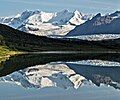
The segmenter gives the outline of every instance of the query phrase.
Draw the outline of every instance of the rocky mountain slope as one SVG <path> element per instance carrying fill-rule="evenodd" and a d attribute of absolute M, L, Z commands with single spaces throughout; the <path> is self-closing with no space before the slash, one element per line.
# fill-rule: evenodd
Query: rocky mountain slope
<path fill-rule="evenodd" d="M 86 38 L 91 39 L 89 38 L 98 40 L 107 39 L 111 39 L 120 38 L 120 11 L 117 11 L 114 13 L 103 16 L 100 13 L 95 16 L 90 20 L 87 21 L 81 25 L 79 25 L 74 29 L 67 34 L 67 36 L 71 36 L 71 37 L 75 36 L 75 38 L 82 38 L 81 35 L 83 36 L 87 36 L 83 38 L 86 39 L 84 38 L 88 39 Z"/>

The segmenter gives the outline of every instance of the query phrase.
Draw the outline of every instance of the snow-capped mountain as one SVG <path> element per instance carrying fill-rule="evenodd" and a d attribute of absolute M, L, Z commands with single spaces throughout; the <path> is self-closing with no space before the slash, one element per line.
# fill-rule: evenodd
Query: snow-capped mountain
<path fill-rule="evenodd" d="M 86 17 L 88 15 L 84 15 L 78 11 L 77 10 L 73 12 L 71 12 L 67 10 L 63 10 L 59 12 L 51 13 L 40 11 L 39 10 L 33 11 L 29 11 L 27 10 L 22 13 L 12 17 L 4 17 L 0 18 L 0 23 L 8 25 L 12 27 L 28 33 L 30 33 L 38 35 L 45 35 L 43 36 L 50 35 L 65 35 L 70 31 L 75 28 L 76 25 L 79 25 L 83 23 L 90 18 Z"/>
<path fill-rule="evenodd" d="M 68 38 L 74 38 L 93 41 L 93 40 L 96 41 L 106 39 L 113 39 L 120 38 L 120 11 L 116 11 L 115 13 L 109 14 L 102 16 L 100 13 L 93 17 L 93 15 L 92 14 L 88 15 L 85 15 L 78 11 L 71 12 L 67 10 L 63 10 L 59 12 L 49 13 L 51 12 L 44 12 L 39 10 L 33 11 L 29 11 L 27 10 L 22 13 L 15 16 L 9 17 L 4 17 L 0 18 L 0 23 L 8 25 L 12 27 L 20 30 L 25 32 L 41 36 L 58 36 L 54 38 L 57 38 L 59 36 L 64 36 Z"/>
<path fill-rule="evenodd" d="M 74 88 L 76 89 L 81 86 L 81 85 L 85 79 L 84 77 L 79 75 L 80 74 L 77 74 L 66 65 L 64 64 L 48 64 L 44 65 L 38 65 L 31 67 L 26 68 L 26 69 L 14 72 L 11 74 L 0 78 L 0 82 L 4 82 L 17 83 L 15 84 L 20 85 L 24 87 L 25 88 L 37 88 L 52 87 L 50 86 L 55 87 L 59 87 L 65 89 Z"/>
<path fill-rule="evenodd" d="M 109 37 L 111 37 L 110 39 L 112 39 L 113 37 L 113 39 L 117 37 L 118 38 L 120 38 L 120 11 L 117 11 L 114 13 L 103 16 L 100 14 L 100 13 L 95 16 L 90 20 L 89 20 L 82 24 L 77 26 L 77 27 L 68 33 L 67 36 L 78 36 L 77 38 L 82 35 L 84 36 L 84 35 L 86 36 L 87 34 L 88 38 L 91 38 L 97 35 L 104 35 L 104 38 L 101 39 L 109 39 Z"/>
<path fill-rule="evenodd" d="M 39 11 L 33 11 L 35 12 L 31 11 L 26 11 L 28 10 L 25 11 L 22 13 L 15 16 L 9 17 L 4 17 L 0 18 L 0 22 L 4 24 L 8 25 L 14 28 L 17 28 L 24 23 L 25 19 L 26 20 L 31 16 L 35 14 L 39 13 Z"/>

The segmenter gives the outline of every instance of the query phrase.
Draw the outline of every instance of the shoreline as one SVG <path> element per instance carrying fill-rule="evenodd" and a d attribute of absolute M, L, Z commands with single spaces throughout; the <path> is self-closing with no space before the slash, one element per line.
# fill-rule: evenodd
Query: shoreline
<path fill-rule="evenodd" d="M 2 55 L 1 53 L 0 58 L 1 59 L 2 58 L 6 58 L 12 56 L 22 54 L 120 54 L 120 52 L 116 51 L 111 51 L 101 52 L 103 51 L 99 52 L 101 51 L 95 52 L 90 52 L 92 51 L 87 52 L 81 51 L 46 51 L 32 52 L 28 52 L 24 51 L 26 52 L 22 52 L 18 51 L 20 52 L 16 51 L 11 51 L 7 53 Z"/>

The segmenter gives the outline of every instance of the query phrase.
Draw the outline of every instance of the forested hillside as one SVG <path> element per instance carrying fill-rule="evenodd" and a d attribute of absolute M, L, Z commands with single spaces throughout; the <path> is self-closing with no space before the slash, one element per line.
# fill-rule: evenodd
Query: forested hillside
<path fill-rule="evenodd" d="M 0 45 L 3 46 L 4 46 L 10 50 L 25 51 L 30 52 L 47 51 L 73 51 L 88 52 L 102 52 L 115 51 L 119 51 L 120 47 L 120 39 L 112 40 L 96 41 L 91 41 L 75 39 L 54 39 L 43 36 L 38 36 L 31 34 L 19 31 L 8 26 L 1 24 L 0 25 Z"/>

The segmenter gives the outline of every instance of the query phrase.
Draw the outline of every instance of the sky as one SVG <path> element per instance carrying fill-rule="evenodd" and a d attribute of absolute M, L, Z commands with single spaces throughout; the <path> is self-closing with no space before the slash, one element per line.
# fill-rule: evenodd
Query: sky
<path fill-rule="evenodd" d="M 22 12 L 26 10 L 38 10 L 38 9 L 43 11 L 52 12 L 60 11 L 66 9 L 70 10 L 71 11 L 78 10 L 82 12 L 82 13 L 89 14 L 93 14 L 100 13 L 105 14 L 115 12 L 116 10 L 120 10 L 120 0 L 0 0 L 0 16 L 8 16 L 15 15 Z"/>

